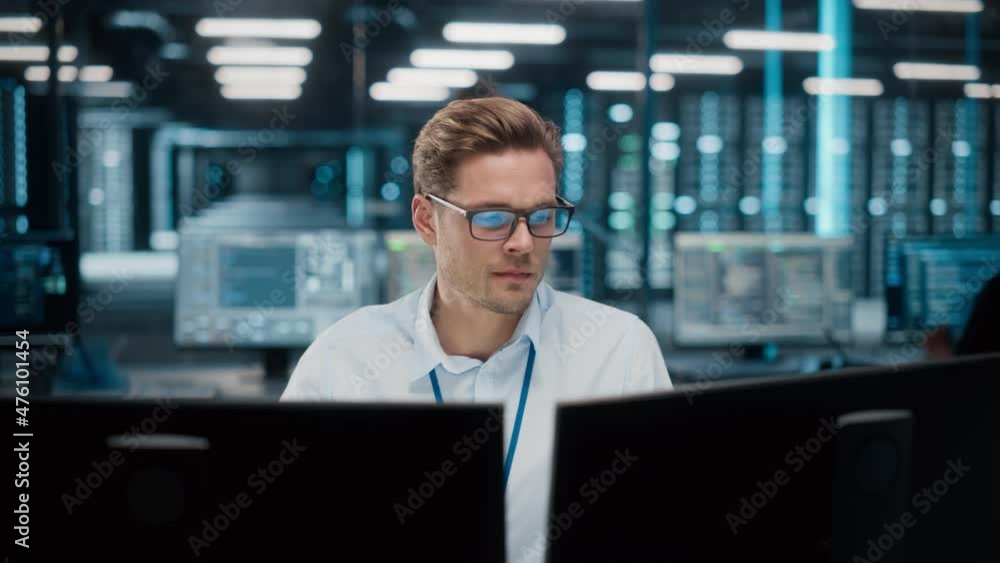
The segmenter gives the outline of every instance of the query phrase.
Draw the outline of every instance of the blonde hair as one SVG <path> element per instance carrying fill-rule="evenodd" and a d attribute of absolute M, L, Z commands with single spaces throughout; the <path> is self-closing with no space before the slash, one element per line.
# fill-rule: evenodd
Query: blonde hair
<path fill-rule="evenodd" d="M 522 150 L 544 149 L 551 161 L 557 178 L 563 168 L 563 154 L 560 129 L 550 120 L 542 118 L 537 112 L 521 102 L 503 97 L 454 100 L 438 111 L 421 129 L 415 142 L 412 165 L 414 190 L 416 194 L 432 193 L 442 196 L 454 188 L 453 179 L 454 170 L 463 159 L 478 154 L 498 153 L 509 149 Z"/>

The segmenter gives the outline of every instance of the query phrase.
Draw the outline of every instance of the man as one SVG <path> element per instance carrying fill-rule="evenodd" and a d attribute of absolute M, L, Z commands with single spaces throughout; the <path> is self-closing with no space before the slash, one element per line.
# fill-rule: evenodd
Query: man
<path fill-rule="evenodd" d="M 414 145 L 413 163 L 415 195 L 411 203 L 412 221 L 421 238 L 434 249 L 436 271 L 425 287 L 392 303 L 362 308 L 328 328 L 304 353 L 281 400 L 488 402 L 505 404 L 504 440 L 507 447 L 507 551 L 509 561 L 543 562 L 554 435 L 554 408 L 561 401 L 659 391 L 673 388 L 659 346 L 650 328 L 635 315 L 556 290 L 543 281 L 552 238 L 565 232 L 572 215 L 572 204 L 557 196 L 557 179 L 563 163 L 560 129 L 523 104 L 503 97 L 452 101 L 423 126 Z M 521 424 L 514 424 L 522 407 Z"/>

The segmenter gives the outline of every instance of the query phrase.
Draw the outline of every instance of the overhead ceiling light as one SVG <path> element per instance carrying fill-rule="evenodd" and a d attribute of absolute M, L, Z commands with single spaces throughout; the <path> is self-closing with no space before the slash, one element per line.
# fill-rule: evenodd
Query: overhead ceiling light
<path fill-rule="evenodd" d="M 306 79 L 306 71 L 299 67 L 236 66 L 222 66 L 217 69 L 214 76 L 217 82 L 221 84 L 261 83 L 280 84 L 302 84 Z"/>
<path fill-rule="evenodd" d="M 993 88 L 990 84 L 974 83 L 969 83 L 964 85 L 964 92 L 967 97 L 974 98 L 991 98 L 993 95 Z"/>
<path fill-rule="evenodd" d="M 59 67 L 57 75 L 60 82 L 71 82 L 78 79 L 85 82 L 106 82 L 112 79 L 113 74 L 113 70 L 110 66 L 102 65 L 91 65 L 85 66 L 78 71 L 77 67 L 69 65 Z M 35 65 L 25 68 L 24 78 L 29 81 L 48 81 L 50 74 L 49 67 L 44 65 Z"/>
<path fill-rule="evenodd" d="M 966 96 L 970 98 L 979 98 L 984 99 L 993 98 L 1000 99 L 1000 84 L 996 84 L 992 85 L 983 83 L 970 83 L 964 85 L 964 91 Z"/>
<path fill-rule="evenodd" d="M 33 65 L 26 68 L 24 74 L 24 78 L 29 81 L 48 81 L 50 74 L 50 70 L 48 66 L 42 65 Z M 77 68 L 74 66 L 62 66 L 58 68 L 57 76 L 60 82 L 71 82 L 77 79 Z"/>
<path fill-rule="evenodd" d="M 730 49 L 757 50 L 804 51 L 812 52 L 833 50 L 835 42 L 831 35 L 816 33 L 740 30 L 733 30 L 726 33 L 723 37 L 723 41 Z"/>
<path fill-rule="evenodd" d="M 586 83 L 589 88 L 593 90 L 618 91 L 637 91 L 645 88 L 645 77 L 642 73 L 634 71 L 593 71 L 586 76 Z"/>
<path fill-rule="evenodd" d="M 935 12 L 976 13 L 983 11 L 983 3 L 978 0 L 921 0 L 913 2 L 903 2 L 899 0 L 854 0 L 853 4 L 857 9 L 878 10 L 897 10 Z"/>
<path fill-rule="evenodd" d="M 509 69 L 514 63 L 513 54 L 505 50 L 473 50 L 451 49 L 415 49 L 410 56 L 410 63 L 417 67 L 504 70 Z"/>
<path fill-rule="evenodd" d="M 535 44 L 552 45 L 562 43 L 566 36 L 565 28 L 555 24 L 528 24 L 494 23 L 454 22 L 445 25 L 443 29 L 443 37 L 450 42 L 463 43 L 492 43 Z"/>
<path fill-rule="evenodd" d="M 31 35 L 37 33 L 41 28 L 43 24 L 42 20 L 38 17 L 22 16 L 0 16 L 0 33 L 16 33 L 26 35 Z"/>
<path fill-rule="evenodd" d="M 204 37 L 251 37 L 293 39 L 313 39 L 321 33 L 322 27 L 318 21 L 313 19 L 280 19 L 258 18 L 202 18 L 195 26 L 196 33 Z"/>
<path fill-rule="evenodd" d="M 44 62 L 48 60 L 49 50 L 47 46 L 33 45 L 0 45 L 0 61 L 31 62 Z M 56 58 L 61 62 L 73 62 L 76 58 L 78 54 L 78 49 L 74 46 L 67 45 L 60 47 Z"/>
<path fill-rule="evenodd" d="M 105 82 L 110 81 L 113 76 L 113 71 L 112 67 L 105 65 L 86 65 L 81 68 L 79 72 L 79 80 L 86 82 Z"/>
<path fill-rule="evenodd" d="M 474 71 L 466 69 L 441 69 L 419 68 L 393 68 L 387 74 L 387 80 L 392 83 L 401 83 L 462 88 L 474 85 L 478 81 L 478 76 Z"/>
<path fill-rule="evenodd" d="M 739 57 L 728 55 L 690 55 L 682 53 L 659 53 L 652 56 L 649 62 L 652 71 L 676 74 L 697 74 L 734 75 L 740 73 L 744 67 L 742 61 Z"/>
<path fill-rule="evenodd" d="M 423 86 L 408 84 L 396 84 L 389 82 L 377 82 L 369 88 L 370 97 L 379 101 L 441 102 L 449 97 L 449 88 L 441 86 Z"/>
<path fill-rule="evenodd" d="M 221 88 L 221 93 L 224 98 L 231 99 L 239 99 L 243 100 L 258 99 L 262 100 L 269 99 L 280 99 L 284 100 L 295 99 L 301 96 L 301 87 L 297 84 L 278 84 L 262 85 L 254 84 L 250 85 L 242 84 L 223 84 Z"/>
<path fill-rule="evenodd" d="M 852 78 L 829 78 L 811 77 L 803 80 L 803 87 L 806 92 L 811 95 L 880 96 L 884 91 L 882 82 L 876 79 Z"/>
<path fill-rule="evenodd" d="M 50 73 L 48 66 L 30 66 L 25 69 L 24 76 L 25 80 L 32 81 L 43 81 L 47 80 Z"/>
<path fill-rule="evenodd" d="M 57 58 L 59 62 L 71 62 L 75 61 L 78 55 L 78 49 L 74 46 L 61 46 L 57 52 Z M 48 59 L 48 48 L 46 48 L 45 54 Z"/>
<path fill-rule="evenodd" d="M 261 47 L 239 46 L 216 46 L 209 49 L 207 59 L 210 63 L 218 65 L 264 65 L 303 66 L 308 65 L 312 59 L 312 51 L 305 47 Z"/>
<path fill-rule="evenodd" d="M 980 71 L 978 67 L 973 65 L 929 63 L 900 62 L 893 65 L 893 71 L 898 78 L 906 80 L 951 80 L 974 81 L 980 79 Z"/>
<path fill-rule="evenodd" d="M 662 92 L 671 90 L 675 85 L 675 79 L 671 74 L 657 73 L 650 76 L 650 88 L 654 91 Z"/>

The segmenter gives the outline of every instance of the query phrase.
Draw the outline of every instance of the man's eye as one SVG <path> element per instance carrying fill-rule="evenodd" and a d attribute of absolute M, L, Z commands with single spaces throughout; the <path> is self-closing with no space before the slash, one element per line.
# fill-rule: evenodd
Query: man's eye
<path fill-rule="evenodd" d="M 552 210 L 548 209 L 542 209 L 544 210 L 539 210 L 532 213 L 529 218 L 529 222 L 532 224 L 544 224 L 550 221 L 552 216 Z"/>
<path fill-rule="evenodd" d="M 497 227 L 502 226 L 509 222 L 508 214 L 496 212 L 492 212 L 488 213 L 482 213 L 475 215 L 474 222 L 477 226 L 490 227 Z"/>

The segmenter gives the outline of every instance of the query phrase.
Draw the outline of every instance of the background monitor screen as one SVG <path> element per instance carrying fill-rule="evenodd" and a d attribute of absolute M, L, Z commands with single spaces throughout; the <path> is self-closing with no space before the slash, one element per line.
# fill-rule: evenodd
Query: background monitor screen
<path fill-rule="evenodd" d="M 346 315 L 378 300 L 374 255 L 379 238 L 371 231 L 326 231 L 265 230 L 259 231 L 195 229 L 183 232 L 179 252 L 179 280 L 175 304 L 175 341 L 183 346 L 263 347 L 306 346 L 322 331 Z"/>
<path fill-rule="evenodd" d="M 886 248 L 885 289 L 887 312 L 887 336 L 891 339 L 902 337 L 911 332 L 927 330 L 940 326 L 948 325 L 956 339 L 963 331 L 978 292 L 991 278 L 1000 274 L 1000 235 L 961 238 L 945 237 L 913 237 L 888 240 Z"/>
<path fill-rule="evenodd" d="M 675 293 L 674 337 L 677 343 L 686 345 L 763 344 L 771 342 L 808 343 L 849 340 L 851 331 L 851 308 L 853 300 L 850 273 L 850 241 L 846 239 L 825 239 L 810 235 L 772 235 L 744 233 L 722 233 L 718 234 L 680 234 L 675 237 L 677 283 Z"/>

